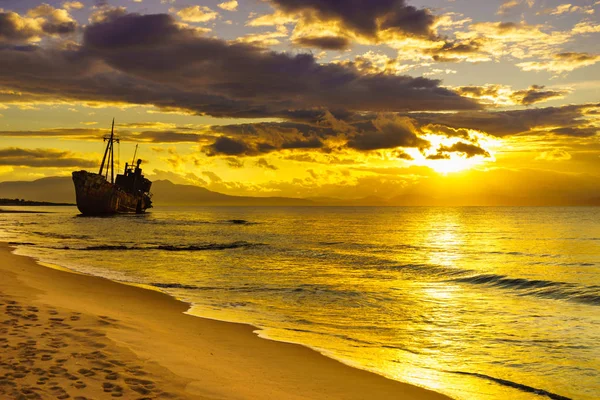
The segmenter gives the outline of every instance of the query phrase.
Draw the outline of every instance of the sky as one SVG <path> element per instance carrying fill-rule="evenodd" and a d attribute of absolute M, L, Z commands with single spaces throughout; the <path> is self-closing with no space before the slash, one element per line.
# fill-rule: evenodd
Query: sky
<path fill-rule="evenodd" d="M 468 199 L 467 204 L 499 203 L 497 199 L 581 199 L 600 198 L 600 0 L 527 0 L 487 1 L 465 0 L 103 0 L 60 1 L 0 0 L 0 181 L 33 180 L 50 176 L 66 176 L 76 169 L 97 170 L 113 117 L 120 143 L 116 150 L 120 167 L 131 161 L 136 143 L 147 178 L 196 185 L 231 195 L 354 198 L 413 196 Z"/>

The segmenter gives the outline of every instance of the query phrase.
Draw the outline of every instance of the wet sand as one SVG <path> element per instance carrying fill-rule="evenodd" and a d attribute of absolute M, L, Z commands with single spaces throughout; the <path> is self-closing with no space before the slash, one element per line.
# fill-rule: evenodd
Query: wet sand
<path fill-rule="evenodd" d="M 349 367 L 305 347 L 262 339 L 256 336 L 251 326 L 210 320 L 184 314 L 189 305 L 159 292 L 122 284 L 105 279 L 57 270 L 39 265 L 32 259 L 12 254 L 9 244 L 0 243 L 0 375 L 0 398 L 29 399 L 103 399 L 114 398 L 137 399 L 422 399 L 450 399 L 443 395 L 411 385 L 393 381 L 377 375 Z"/>

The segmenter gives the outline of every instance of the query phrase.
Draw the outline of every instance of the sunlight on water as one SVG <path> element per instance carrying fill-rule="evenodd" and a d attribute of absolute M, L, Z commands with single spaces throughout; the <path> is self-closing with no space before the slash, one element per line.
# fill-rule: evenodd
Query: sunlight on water
<path fill-rule="evenodd" d="M 251 323 L 261 328 L 261 335 L 272 339 L 305 344 L 342 361 L 396 379 L 443 392 L 460 399 L 600 399 L 600 224 L 599 208 L 235 208 L 160 208 L 146 215 L 105 218 L 81 218 L 71 208 L 52 209 L 52 214 L 0 214 L 0 238 L 21 243 L 18 252 L 78 271 L 156 287 L 193 304 L 190 314 L 218 319 Z"/>

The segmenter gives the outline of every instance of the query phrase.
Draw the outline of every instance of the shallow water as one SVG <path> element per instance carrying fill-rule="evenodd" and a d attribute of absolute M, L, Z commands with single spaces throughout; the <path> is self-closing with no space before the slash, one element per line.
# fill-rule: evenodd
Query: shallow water
<path fill-rule="evenodd" d="M 112 279 L 151 285 L 193 304 L 190 313 L 211 318 L 251 323 L 262 328 L 260 334 L 274 339 L 305 344 L 342 361 L 396 379 L 440 391 L 460 399 L 595 399 L 600 398 L 600 219 L 600 208 L 559 208 L 327 207 L 256 207 L 158 208 L 147 214 L 96 218 L 80 217 L 72 207 L 53 207 L 50 214 L 0 214 L 0 240 L 19 242 L 18 253 L 34 256 L 45 262 Z"/>

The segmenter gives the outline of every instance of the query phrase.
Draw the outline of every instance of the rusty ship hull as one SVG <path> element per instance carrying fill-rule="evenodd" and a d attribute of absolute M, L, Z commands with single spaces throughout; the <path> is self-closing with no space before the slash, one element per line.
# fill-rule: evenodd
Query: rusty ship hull
<path fill-rule="evenodd" d="M 76 194 L 76 200 L 77 206 L 80 212 L 85 215 L 106 215 L 122 213 L 143 213 L 147 209 L 152 207 L 151 200 L 147 194 L 141 193 L 136 194 L 128 193 L 118 186 L 109 182 L 102 175 L 85 171 L 77 171 L 72 173 Z"/>

